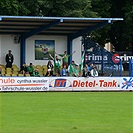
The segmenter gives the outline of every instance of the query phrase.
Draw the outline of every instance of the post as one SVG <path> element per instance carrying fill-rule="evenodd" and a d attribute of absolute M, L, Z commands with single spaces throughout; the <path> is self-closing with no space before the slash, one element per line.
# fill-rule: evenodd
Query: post
<path fill-rule="evenodd" d="M 72 54 L 72 39 L 69 37 L 67 37 L 67 50 L 68 54 Z M 72 56 L 70 56 L 68 60 L 68 65 L 70 65 L 72 61 Z"/>
<path fill-rule="evenodd" d="M 120 76 L 122 76 L 122 59 L 120 59 Z"/>
<path fill-rule="evenodd" d="M 101 53 L 102 59 L 101 64 L 101 68 L 102 74 L 103 76 L 104 70 L 104 49 L 102 47 Z"/>
<path fill-rule="evenodd" d="M 20 44 L 20 68 L 24 62 L 26 62 L 26 59 L 25 61 L 26 58 L 25 59 L 26 56 L 26 37 L 25 39 L 22 35 L 21 37 Z"/>
<path fill-rule="evenodd" d="M 87 47 L 87 36 L 86 34 L 83 38 L 84 48 L 85 53 L 84 54 L 84 61 L 83 65 L 84 67 L 86 62 L 85 59 Z"/>

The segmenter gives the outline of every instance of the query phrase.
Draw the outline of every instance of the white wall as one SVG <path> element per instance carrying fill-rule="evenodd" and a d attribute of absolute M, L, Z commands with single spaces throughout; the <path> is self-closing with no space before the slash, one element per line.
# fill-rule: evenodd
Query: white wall
<path fill-rule="evenodd" d="M 58 53 L 64 53 L 65 50 L 67 50 L 67 38 L 64 36 L 59 37 L 61 36 L 34 36 L 29 38 L 28 38 L 26 42 L 26 50 L 27 48 L 26 53 L 26 63 L 29 64 L 30 62 L 34 64 L 35 65 L 39 64 L 42 65 L 47 64 L 48 60 L 35 60 L 35 49 L 34 51 L 35 45 L 35 40 L 55 40 L 55 51 Z"/>
<path fill-rule="evenodd" d="M 5 59 L 5 57 L 8 52 L 8 50 L 11 50 L 13 55 L 14 55 L 14 63 L 12 64 L 16 64 L 18 67 L 20 64 L 20 44 L 15 44 L 13 38 L 15 37 L 11 35 L 1 35 L 0 41 L 1 39 L 0 43 L 1 41 L 0 45 L 1 43 L 0 52 L 1 50 L 0 55 L 0 57 L 1 61 L 0 59 L 1 64 L 6 64 Z"/>
<path fill-rule="evenodd" d="M 72 46 L 73 51 L 77 51 L 73 54 L 72 60 L 76 61 L 74 62 L 80 64 L 81 62 L 81 57 L 82 51 L 81 53 L 82 49 L 81 50 L 82 46 L 81 37 L 74 39 L 73 42 L 73 48 Z"/>
<path fill-rule="evenodd" d="M 38 35 L 31 37 L 26 40 L 26 64 L 28 64 L 32 62 L 34 65 L 41 64 L 39 65 L 47 64 L 48 60 L 35 60 L 35 40 L 55 40 L 55 51 L 58 53 L 65 53 L 63 52 L 67 50 L 67 37 L 63 36 L 47 36 Z M 11 49 L 14 56 L 14 63 L 12 64 L 16 64 L 19 68 L 20 66 L 20 44 L 15 44 L 14 41 L 14 36 L 10 35 L 1 35 L 0 38 L 0 63 L 2 64 L 6 64 L 5 61 L 5 56 L 8 52 L 9 49 Z M 78 38 L 73 40 L 73 47 L 72 51 L 76 51 L 77 52 L 73 55 L 72 60 L 73 60 L 77 63 L 80 63 L 81 57 L 81 38 Z"/>
<path fill-rule="evenodd" d="M 47 64 L 48 60 L 35 60 L 35 52 L 34 48 L 35 40 L 55 40 L 55 51 L 58 53 L 63 54 L 65 50 L 66 52 L 67 50 L 67 37 L 63 36 L 32 36 L 34 37 L 29 37 L 31 38 L 27 39 L 26 44 L 26 63 L 29 64 L 30 62 L 34 64 L 35 65 L 39 64 L 42 65 Z M 81 53 L 81 38 L 78 38 L 73 40 L 73 44 L 72 51 L 76 51 L 76 52 L 73 56 L 73 60 L 78 63 L 80 63 Z"/>

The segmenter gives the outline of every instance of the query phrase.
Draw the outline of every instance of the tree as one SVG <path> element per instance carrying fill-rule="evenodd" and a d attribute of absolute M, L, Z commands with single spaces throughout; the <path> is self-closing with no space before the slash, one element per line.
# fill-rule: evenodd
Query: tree
<path fill-rule="evenodd" d="M 131 49 L 131 43 L 132 39 L 131 36 L 133 33 L 132 29 L 133 25 L 133 19 L 132 21 L 133 11 L 133 1 L 131 0 L 127 0 L 129 1 L 124 0 L 120 2 L 119 0 L 93 0 L 92 3 L 92 10 L 98 13 L 98 15 L 102 17 L 115 18 L 123 18 L 124 20 L 125 21 L 120 21 L 116 22 L 111 25 L 106 26 L 103 28 L 91 33 L 93 35 L 94 39 L 98 41 L 99 44 L 102 44 L 108 42 L 106 41 L 110 41 L 115 47 L 115 50 L 118 51 L 132 50 Z"/>
<path fill-rule="evenodd" d="M 25 0 L 1 0 L 0 3 L 0 15 L 5 15 L 20 16 L 27 16 L 31 15 L 35 16 L 33 15 L 38 15 L 39 13 L 39 4 L 38 0 L 27 0 L 29 1 Z"/>
<path fill-rule="evenodd" d="M 47 16 L 62 17 L 60 16 L 71 17 L 96 17 L 96 13 L 92 11 L 91 10 L 91 0 L 43 0 L 39 3 L 41 3 L 40 8 L 40 9 L 42 13 L 42 15 Z"/>

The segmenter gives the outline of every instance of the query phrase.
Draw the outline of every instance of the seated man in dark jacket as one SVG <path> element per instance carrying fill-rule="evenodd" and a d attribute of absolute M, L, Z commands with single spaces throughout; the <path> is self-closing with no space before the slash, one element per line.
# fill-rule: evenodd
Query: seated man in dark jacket
<path fill-rule="evenodd" d="M 22 67 L 21 65 L 20 73 L 25 74 L 27 73 L 27 68 L 26 63 L 23 63 Z"/>
<path fill-rule="evenodd" d="M 85 67 L 83 71 L 83 77 L 89 77 L 90 75 L 90 71 L 89 73 L 88 68 Z"/>

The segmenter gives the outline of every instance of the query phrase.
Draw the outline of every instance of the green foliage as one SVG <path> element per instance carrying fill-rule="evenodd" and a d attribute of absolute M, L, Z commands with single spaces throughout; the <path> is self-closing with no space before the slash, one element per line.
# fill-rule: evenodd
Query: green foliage
<path fill-rule="evenodd" d="M 109 10 L 111 9 L 111 5 L 110 0 L 92 0 L 92 10 L 96 12 L 99 17 L 109 17 L 111 13 L 110 12 Z"/>
<path fill-rule="evenodd" d="M 74 17 L 94 17 L 96 16 L 94 12 L 92 11 L 91 10 L 91 1 L 89 0 L 83 0 L 85 1 L 81 0 L 44 0 L 39 3 L 41 3 L 40 6 L 40 10 L 42 11 L 42 15 L 47 16 L 62 16 L 71 17 L 69 16 Z"/>
<path fill-rule="evenodd" d="M 38 15 L 37 12 L 39 7 L 38 6 L 38 0 L 27 0 L 29 1 L 25 0 L 21 1 L 23 0 L 1 0 L 0 3 L 0 15 L 6 15 L 19 16 L 34 15 Z"/>
<path fill-rule="evenodd" d="M 124 0 L 120 2 L 119 0 L 94 0 L 92 1 L 93 11 L 98 12 L 98 15 L 102 17 L 115 18 L 124 18 L 124 21 L 118 22 L 116 22 L 109 26 L 107 26 L 102 29 L 97 30 L 97 31 L 92 33 L 95 40 L 96 40 L 100 43 L 98 44 L 102 44 L 108 41 L 110 41 L 115 47 L 116 51 L 121 51 L 130 50 L 131 52 L 131 40 L 132 42 L 131 34 L 133 34 L 133 22 L 132 18 L 133 14 L 133 1 L 131 0 L 128 1 Z"/>
<path fill-rule="evenodd" d="M 18 15 L 19 8 L 18 1 L 16 0 L 1 0 L 0 3 L 0 14 L 3 15 L 10 15 L 15 14 L 13 15 Z"/>

